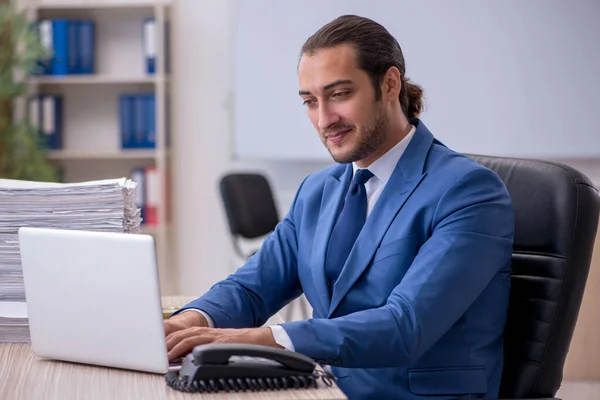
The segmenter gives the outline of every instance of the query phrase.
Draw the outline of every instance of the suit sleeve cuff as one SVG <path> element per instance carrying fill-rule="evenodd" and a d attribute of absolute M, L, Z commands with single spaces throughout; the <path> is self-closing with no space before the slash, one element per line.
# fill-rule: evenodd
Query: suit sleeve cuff
<path fill-rule="evenodd" d="M 191 311 L 200 313 L 201 314 L 204 316 L 208 323 L 208 327 L 210 328 L 214 328 L 215 326 L 213 319 L 205 312 L 201 310 L 192 308 L 189 308 L 181 312 L 181 314 Z"/>
<path fill-rule="evenodd" d="M 289 336 L 283 327 L 279 325 L 272 326 L 268 326 L 271 330 L 276 343 L 288 350 L 294 351 L 294 346 Z"/>

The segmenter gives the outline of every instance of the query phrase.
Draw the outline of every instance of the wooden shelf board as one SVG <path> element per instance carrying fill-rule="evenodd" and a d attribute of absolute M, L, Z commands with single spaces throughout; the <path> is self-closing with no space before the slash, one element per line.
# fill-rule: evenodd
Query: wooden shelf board
<path fill-rule="evenodd" d="M 132 149 L 130 150 L 102 151 L 72 150 L 53 150 L 46 153 L 47 158 L 51 160 L 87 160 L 85 159 L 94 160 L 125 160 L 148 159 L 156 159 L 160 153 L 153 149 Z"/>
<path fill-rule="evenodd" d="M 170 4 L 169 0 L 106 0 L 102 1 L 96 0 L 90 0 L 75 2 L 69 2 L 64 0 L 62 1 L 55 1 L 51 2 L 47 1 L 40 3 L 34 3 L 30 6 L 40 11 L 49 10 L 63 10 L 86 9 L 130 9 L 151 8 L 157 6 Z"/>
<path fill-rule="evenodd" d="M 116 76 L 92 74 L 94 75 L 67 75 L 57 76 L 53 75 L 43 76 L 37 76 L 29 77 L 27 81 L 31 84 L 52 85 L 83 85 L 106 84 L 154 84 L 165 78 L 160 75 L 123 76 Z"/>

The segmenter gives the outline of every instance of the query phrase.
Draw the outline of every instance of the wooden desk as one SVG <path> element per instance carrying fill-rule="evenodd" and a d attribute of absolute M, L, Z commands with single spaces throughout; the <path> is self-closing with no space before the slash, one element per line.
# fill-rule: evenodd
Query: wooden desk
<path fill-rule="evenodd" d="M 167 386 L 163 375 L 93 366 L 41 359 L 32 352 L 29 344 L 0 344 L 0 399 L 12 400 L 23 399 L 31 400 L 42 399 L 46 400 L 91 399 L 241 399 L 347 399 L 340 389 L 334 386 L 327 387 L 321 383 L 317 389 L 277 391 L 205 394 L 190 394 L 179 392 Z M 164 297 L 162 305 L 179 307 L 188 302 L 190 298 L 172 297 Z M 281 321 L 281 317 L 276 315 L 267 323 L 276 323 Z"/>
<path fill-rule="evenodd" d="M 600 303 L 600 229 L 596 236 L 595 245 L 589 273 L 582 302 L 573 336 L 567 356 L 564 368 L 564 380 L 600 381 L 600 314 L 597 309 Z"/>

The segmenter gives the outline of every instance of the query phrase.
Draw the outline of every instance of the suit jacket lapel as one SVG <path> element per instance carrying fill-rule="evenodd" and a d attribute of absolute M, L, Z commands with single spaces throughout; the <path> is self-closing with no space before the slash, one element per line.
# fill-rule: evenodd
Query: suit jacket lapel
<path fill-rule="evenodd" d="M 343 269 L 333 288 L 333 293 L 327 317 L 331 317 L 343 298 L 368 266 L 376 250 L 392 222 L 404 204 L 425 176 L 424 167 L 425 160 L 434 138 L 421 121 L 411 120 L 412 124 L 417 126 L 417 130 L 404 154 L 399 161 L 392 175 L 386 185 L 381 195 L 370 214 L 350 253 Z"/>
<path fill-rule="evenodd" d="M 315 233 L 312 252 L 312 261 L 311 265 L 314 284 L 320 300 L 323 310 L 322 315 L 326 315 L 330 305 L 330 297 L 325 274 L 325 267 L 326 253 L 329 240 L 332 231 L 348 189 L 352 178 L 352 165 L 349 164 L 335 169 L 327 178 L 324 186 L 320 209 L 319 217 Z"/>

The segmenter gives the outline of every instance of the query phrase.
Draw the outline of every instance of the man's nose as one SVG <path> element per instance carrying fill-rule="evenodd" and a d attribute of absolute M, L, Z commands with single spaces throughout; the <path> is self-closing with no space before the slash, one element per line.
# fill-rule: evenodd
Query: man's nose
<path fill-rule="evenodd" d="M 340 117 L 328 107 L 324 106 L 319 107 L 318 125 L 320 130 L 323 131 L 327 129 L 338 122 L 340 121 Z"/>

